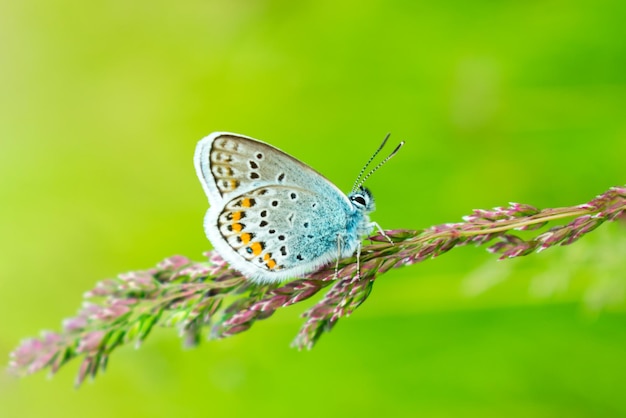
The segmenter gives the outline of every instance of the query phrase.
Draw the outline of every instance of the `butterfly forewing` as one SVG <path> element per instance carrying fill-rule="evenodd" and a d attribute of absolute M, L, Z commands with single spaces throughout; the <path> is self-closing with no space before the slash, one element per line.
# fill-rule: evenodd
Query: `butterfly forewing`
<path fill-rule="evenodd" d="M 254 139 L 232 133 L 214 133 L 203 139 L 197 147 L 195 159 L 197 170 L 211 203 L 223 200 L 227 201 L 246 192 L 265 185 L 309 185 L 322 193 L 338 193 L 346 199 L 344 194 L 322 175 L 293 157 L 270 145 Z"/>

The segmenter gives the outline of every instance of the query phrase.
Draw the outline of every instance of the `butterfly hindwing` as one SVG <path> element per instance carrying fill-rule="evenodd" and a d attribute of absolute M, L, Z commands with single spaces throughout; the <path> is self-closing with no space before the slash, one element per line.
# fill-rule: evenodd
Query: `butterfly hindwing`
<path fill-rule="evenodd" d="M 315 267 L 321 266 L 337 256 L 337 242 L 345 233 L 346 217 L 347 209 L 342 200 L 317 194 L 305 189 L 289 186 L 264 186 L 234 198 L 226 203 L 222 211 L 208 214 L 205 225 L 216 225 L 216 228 L 207 228 L 211 241 L 217 248 L 221 246 L 223 256 L 237 260 L 236 265 L 245 265 L 248 270 L 243 273 L 255 277 L 287 277 L 300 274 Z"/>

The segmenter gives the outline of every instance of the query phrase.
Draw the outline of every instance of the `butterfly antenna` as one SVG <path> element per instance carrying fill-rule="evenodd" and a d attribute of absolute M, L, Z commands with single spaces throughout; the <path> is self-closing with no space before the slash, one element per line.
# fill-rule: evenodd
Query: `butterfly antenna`
<path fill-rule="evenodd" d="M 390 136 L 390 132 L 389 134 L 388 132 L 381 144 L 378 148 L 363 167 L 355 180 L 354 184 L 353 185 L 352 192 L 356 191 L 361 184 L 363 184 L 363 182 L 359 183 L 360 180 L 363 174 L 367 168 L 376 156 L 382 149 Z M 390 157 L 386 158 L 389 159 Z"/>
<path fill-rule="evenodd" d="M 397 146 L 386 158 L 379 163 L 365 176 L 363 178 L 355 187 L 353 190 L 354 191 L 360 188 L 371 175 L 375 172 L 394 156 L 401 148 L 404 144 L 406 142 L 402 141 Z M 388 139 L 389 135 L 387 135 Z"/>

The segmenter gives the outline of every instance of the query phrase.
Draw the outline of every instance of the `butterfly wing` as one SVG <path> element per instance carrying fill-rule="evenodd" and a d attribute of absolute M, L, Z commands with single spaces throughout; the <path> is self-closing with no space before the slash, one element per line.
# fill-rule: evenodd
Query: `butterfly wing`
<path fill-rule="evenodd" d="M 215 206 L 209 210 L 205 219 L 205 230 L 210 240 L 221 255 L 234 267 L 252 279 L 263 282 L 271 282 L 301 275 L 311 271 L 337 257 L 339 242 L 354 242 L 346 236 L 348 219 L 351 215 L 336 195 L 324 196 L 309 190 L 291 186 L 275 186 L 271 185 L 252 190 L 227 202 L 221 210 Z M 348 252 L 353 253 L 353 247 Z"/>
<path fill-rule="evenodd" d="M 307 273 L 335 258 L 339 252 L 338 242 L 356 242 L 354 237 L 345 237 L 348 218 L 354 215 L 354 210 L 347 197 L 322 175 L 294 158 L 272 146 L 245 136 L 228 133 L 214 133 L 200 141 L 196 149 L 195 162 L 197 172 L 210 202 L 204 225 L 207 236 L 220 255 L 234 267 L 251 279 L 263 282 L 277 281 Z"/>
<path fill-rule="evenodd" d="M 344 193 L 322 175 L 310 167 L 273 146 L 246 136 L 224 132 L 215 132 L 202 139 L 197 145 L 194 159 L 196 171 L 211 205 L 227 201 L 248 191 L 267 185 L 280 185 L 305 186 L 322 194 L 330 193 L 341 195 L 348 205 L 350 203 Z"/>

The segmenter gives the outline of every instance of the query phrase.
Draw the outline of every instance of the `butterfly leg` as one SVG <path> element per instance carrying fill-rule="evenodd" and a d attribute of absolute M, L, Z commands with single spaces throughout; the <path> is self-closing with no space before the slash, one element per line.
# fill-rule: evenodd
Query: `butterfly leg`
<path fill-rule="evenodd" d="M 342 252 L 341 247 L 342 249 L 342 237 L 338 235 L 337 238 L 337 255 L 335 269 L 334 279 L 338 279 L 339 262 Z M 361 249 L 362 247 L 361 242 L 358 242 L 356 252 L 356 274 L 354 279 L 358 280 L 360 277 L 360 261 Z"/>
<path fill-rule="evenodd" d="M 339 261 L 341 257 L 341 247 L 342 239 L 340 235 L 337 235 L 337 253 L 335 269 L 334 275 L 334 279 L 337 279 L 338 277 Z"/>
<path fill-rule="evenodd" d="M 361 242 L 359 242 L 357 246 L 356 255 L 356 264 L 357 262 L 356 274 L 355 279 L 359 280 L 360 278 L 360 264 L 361 246 Z"/>
<path fill-rule="evenodd" d="M 392 245 L 394 245 L 393 241 L 391 240 L 380 226 L 379 224 L 375 222 L 372 222 L 368 225 L 371 227 L 375 227 L 381 235 L 385 237 L 390 243 Z"/>

